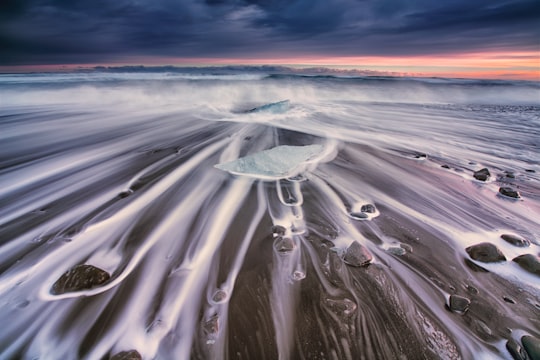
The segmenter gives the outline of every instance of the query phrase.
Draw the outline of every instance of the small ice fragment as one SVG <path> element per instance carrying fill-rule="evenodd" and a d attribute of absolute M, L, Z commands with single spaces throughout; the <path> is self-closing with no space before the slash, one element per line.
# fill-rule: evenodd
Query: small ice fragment
<path fill-rule="evenodd" d="M 309 163 L 314 161 L 323 154 L 325 148 L 321 145 L 317 144 L 302 146 L 293 146 L 285 145 L 279 146 L 266 150 L 232 161 L 215 165 L 216 168 L 223 170 L 236 175 L 243 175 L 260 179 L 272 180 L 281 179 L 294 176 L 302 172 L 306 168 Z"/>
<path fill-rule="evenodd" d="M 257 107 L 251 109 L 246 112 L 248 113 L 270 112 L 272 113 L 282 113 L 286 112 L 289 108 L 290 104 L 290 100 L 285 100 L 281 101 L 267 104 Z"/>

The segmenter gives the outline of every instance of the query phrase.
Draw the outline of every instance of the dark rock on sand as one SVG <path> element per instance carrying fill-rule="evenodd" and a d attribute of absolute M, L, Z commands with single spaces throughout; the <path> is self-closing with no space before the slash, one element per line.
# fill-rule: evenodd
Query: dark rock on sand
<path fill-rule="evenodd" d="M 503 300 L 506 302 L 512 304 L 516 304 L 515 300 L 509 297 L 505 296 L 504 295 Z"/>
<path fill-rule="evenodd" d="M 529 358 L 520 343 L 513 339 L 509 339 L 506 344 L 506 348 L 514 359 L 517 360 L 528 360 Z"/>
<path fill-rule="evenodd" d="M 441 165 L 441 167 L 446 169 L 450 169 L 450 166 L 449 166 L 445 164 L 443 165 Z"/>
<path fill-rule="evenodd" d="M 393 255 L 401 256 L 406 254 L 407 252 L 404 248 L 395 246 L 393 247 L 389 247 L 387 250 L 387 252 Z"/>
<path fill-rule="evenodd" d="M 129 351 L 123 351 L 119 353 L 116 354 L 109 359 L 111 360 L 142 360 L 142 357 L 137 350 L 131 350 Z"/>
<path fill-rule="evenodd" d="M 531 254 L 526 254 L 518 256 L 511 261 L 513 261 L 517 263 L 525 270 L 529 272 L 540 276 L 540 259 L 538 256 Z"/>
<path fill-rule="evenodd" d="M 512 234 L 503 234 L 502 233 L 501 238 L 511 244 L 518 247 L 526 247 L 530 246 L 530 241 L 528 240 Z"/>
<path fill-rule="evenodd" d="M 457 295 L 451 295 L 449 299 L 449 304 L 448 306 L 451 311 L 458 314 L 464 314 L 468 309 L 470 304 L 470 300 L 467 298 Z"/>
<path fill-rule="evenodd" d="M 366 213 L 375 213 L 376 211 L 375 206 L 371 204 L 366 204 L 361 207 L 361 212 Z"/>
<path fill-rule="evenodd" d="M 506 259 L 502 252 L 494 245 L 488 242 L 484 242 L 465 248 L 466 251 L 472 259 L 482 262 L 487 263 L 506 261 Z"/>
<path fill-rule="evenodd" d="M 203 327 L 204 331 L 208 334 L 216 334 L 219 330 L 219 319 L 218 315 L 215 315 L 211 317 L 211 318 L 204 322 Z"/>
<path fill-rule="evenodd" d="M 505 173 L 507 178 L 509 178 L 514 179 L 515 177 L 515 176 L 514 172 L 510 171 L 506 171 Z"/>
<path fill-rule="evenodd" d="M 533 169 L 525 169 L 525 171 L 530 173 L 534 173 L 537 172 Z"/>
<path fill-rule="evenodd" d="M 499 189 L 499 193 L 505 196 L 513 198 L 520 198 L 520 195 L 518 191 L 513 189 L 510 187 L 500 187 Z"/>
<path fill-rule="evenodd" d="M 295 247 L 295 244 L 293 240 L 289 237 L 279 236 L 274 242 L 274 246 L 275 250 L 281 253 L 285 253 L 293 251 Z"/>
<path fill-rule="evenodd" d="M 526 335 L 521 338 L 521 340 L 524 348 L 531 360 L 540 360 L 540 339 L 529 335 Z"/>
<path fill-rule="evenodd" d="M 476 272 L 490 272 L 486 269 L 478 265 L 469 259 L 465 259 L 465 264 L 472 270 Z"/>
<path fill-rule="evenodd" d="M 350 215 L 353 218 L 359 220 L 363 219 L 367 219 L 369 216 L 364 212 L 351 212 Z"/>
<path fill-rule="evenodd" d="M 366 266 L 374 259 L 371 254 L 366 247 L 355 241 L 346 249 L 345 254 L 343 258 L 344 262 L 349 265 L 357 267 Z"/>
<path fill-rule="evenodd" d="M 473 174 L 474 178 L 481 181 L 486 181 L 489 179 L 490 175 L 490 173 L 488 169 L 487 168 L 483 168 L 483 169 L 476 171 Z"/>
<path fill-rule="evenodd" d="M 109 273 L 92 265 L 88 265 L 78 265 L 69 270 L 60 277 L 53 285 L 51 289 L 52 294 L 56 295 L 93 288 L 106 282 L 110 277 Z"/>
<path fill-rule="evenodd" d="M 131 195 L 134 192 L 131 190 L 125 190 L 127 191 L 123 191 L 118 194 L 118 197 L 122 199 L 123 198 L 125 198 Z"/>

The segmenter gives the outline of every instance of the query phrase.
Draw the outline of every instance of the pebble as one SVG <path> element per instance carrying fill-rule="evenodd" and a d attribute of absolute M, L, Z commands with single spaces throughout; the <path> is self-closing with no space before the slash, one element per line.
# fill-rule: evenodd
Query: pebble
<path fill-rule="evenodd" d="M 526 335 L 521 338 L 521 341 L 526 352 L 529 356 L 531 360 L 540 360 L 540 339 L 529 335 Z"/>
<path fill-rule="evenodd" d="M 366 213 L 375 213 L 376 211 L 376 209 L 374 205 L 370 204 L 366 204 L 361 206 L 361 212 Z"/>
<path fill-rule="evenodd" d="M 401 256 L 406 254 L 406 250 L 404 248 L 400 247 L 389 247 L 387 250 L 390 254 L 395 255 Z"/>
<path fill-rule="evenodd" d="M 449 299 L 449 309 L 453 312 L 462 315 L 468 310 L 470 304 L 470 300 L 467 298 L 457 295 L 451 295 Z"/>
<path fill-rule="evenodd" d="M 483 168 L 483 169 L 476 171 L 473 173 L 473 177 L 478 180 L 483 181 L 487 181 L 491 175 L 488 169 L 487 168 Z"/>
<path fill-rule="evenodd" d="M 506 348 L 514 359 L 517 360 L 528 360 L 528 357 L 520 343 L 513 339 L 509 339 L 506 344 Z"/>
<path fill-rule="evenodd" d="M 366 213 L 362 212 L 351 212 L 350 215 L 353 219 L 361 220 L 363 219 L 367 219 L 369 217 Z"/>
<path fill-rule="evenodd" d="M 218 315 L 214 315 L 206 321 L 204 322 L 203 327 L 204 331 L 208 334 L 216 334 L 219 330 L 219 319 Z"/>
<path fill-rule="evenodd" d="M 441 167 L 446 169 L 450 169 L 450 166 L 449 166 L 445 164 L 443 165 L 441 165 Z"/>
<path fill-rule="evenodd" d="M 274 247 L 277 252 L 283 253 L 287 253 L 293 251 L 295 248 L 295 244 L 292 238 L 288 237 L 278 236 L 274 242 Z"/>
<path fill-rule="evenodd" d="M 504 296 L 503 299 L 506 302 L 511 304 L 515 304 L 516 303 L 514 299 L 510 298 L 511 297 Z"/>
<path fill-rule="evenodd" d="M 526 247 L 530 246 L 530 241 L 528 240 L 512 234 L 503 234 L 502 233 L 501 238 L 511 244 L 518 247 Z"/>
<path fill-rule="evenodd" d="M 217 290 L 213 295 L 212 297 L 212 301 L 215 303 L 220 303 L 224 302 L 227 298 L 227 292 L 226 292 L 222 290 Z"/>
<path fill-rule="evenodd" d="M 137 350 L 131 350 L 129 351 L 123 351 L 119 353 L 116 354 L 109 359 L 111 360 L 142 360 L 142 357 Z"/>
<path fill-rule="evenodd" d="M 369 265 L 373 259 L 371 254 L 366 247 L 355 241 L 346 249 L 343 259 L 346 264 L 357 267 L 360 267 Z"/>
<path fill-rule="evenodd" d="M 466 251 L 472 259 L 482 262 L 487 263 L 495 262 L 506 261 L 506 259 L 502 252 L 494 245 L 488 242 L 484 242 L 465 248 Z"/>
<path fill-rule="evenodd" d="M 505 196 L 513 198 L 520 198 L 520 196 L 519 192 L 515 190 L 510 187 L 500 187 L 499 189 L 499 193 Z"/>
<path fill-rule="evenodd" d="M 540 259 L 538 256 L 531 254 L 526 254 L 515 257 L 512 261 L 516 262 L 521 267 L 525 270 L 529 272 L 540 276 Z"/>
<path fill-rule="evenodd" d="M 110 277 L 109 273 L 92 265 L 83 264 L 85 265 L 78 265 L 69 270 L 60 277 L 53 285 L 50 292 L 55 295 L 63 294 L 69 292 L 73 292 L 93 288 L 106 282 Z"/>

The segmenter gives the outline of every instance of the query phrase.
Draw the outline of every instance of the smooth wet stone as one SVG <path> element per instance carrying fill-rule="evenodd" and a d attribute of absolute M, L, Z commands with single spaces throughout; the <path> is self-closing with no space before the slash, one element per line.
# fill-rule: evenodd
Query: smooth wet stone
<path fill-rule="evenodd" d="M 123 351 L 119 353 L 116 354 L 109 359 L 111 360 L 142 360 L 142 357 L 138 351 L 134 350 L 129 350 L 131 351 Z"/>
<path fill-rule="evenodd" d="M 526 247 L 530 246 L 530 241 L 528 240 L 512 234 L 502 234 L 501 237 L 502 239 L 511 244 L 518 247 Z"/>
<path fill-rule="evenodd" d="M 521 341 L 526 352 L 530 358 L 532 360 L 540 360 L 540 339 L 529 335 L 526 335 L 521 338 Z"/>
<path fill-rule="evenodd" d="M 366 204 L 361 206 L 361 212 L 366 213 L 375 213 L 376 211 L 376 209 L 374 205 L 370 204 Z"/>
<path fill-rule="evenodd" d="M 204 322 L 203 327 L 204 331 L 208 334 L 216 334 L 219 330 L 219 317 L 216 315 Z"/>
<path fill-rule="evenodd" d="M 514 360 L 528 360 L 529 358 L 520 343 L 513 339 L 509 339 L 506 344 L 506 348 L 509 352 Z"/>
<path fill-rule="evenodd" d="M 451 295 L 449 299 L 449 309 L 453 312 L 459 314 L 464 314 L 468 309 L 470 304 L 470 300 L 467 298 L 457 295 Z"/>
<path fill-rule="evenodd" d="M 53 285 L 50 292 L 55 295 L 84 290 L 91 289 L 106 282 L 110 277 L 109 273 L 92 265 L 83 264 L 85 265 L 78 265 L 69 270 L 60 277 Z"/>
<path fill-rule="evenodd" d="M 518 191 L 513 189 L 510 187 L 500 187 L 499 189 L 499 193 L 505 196 L 513 198 L 520 198 L 520 195 Z"/>
<path fill-rule="evenodd" d="M 526 254 L 515 257 L 512 261 L 516 262 L 521 267 L 525 270 L 529 272 L 540 276 L 540 259 L 538 256 L 531 254 Z"/>
<path fill-rule="evenodd" d="M 483 181 L 487 181 L 491 175 L 488 169 L 487 168 L 483 168 L 483 169 L 476 171 L 473 173 L 473 177 L 478 180 Z"/>
<path fill-rule="evenodd" d="M 367 219 L 369 216 L 368 217 L 367 213 L 361 212 L 351 212 L 350 215 L 352 218 L 360 220 L 365 219 Z"/>
<path fill-rule="evenodd" d="M 404 248 L 400 247 L 389 247 L 387 250 L 388 253 L 399 256 L 405 255 L 407 251 Z"/>
<path fill-rule="evenodd" d="M 440 166 L 445 169 L 450 169 L 450 166 L 449 166 L 445 164 Z"/>
<path fill-rule="evenodd" d="M 482 262 L 487 263 L 506 261 L 506 259 L 502 252 L 493 244 L 488 242 L 484 242 L 465 248 L 466 251 L 472 259 Z"/>
<path fill-rule="evenodd" d="M 511 297 L 504 296 L 503 299 L 506 302 L 511 304 L 515 304 L 516 303 L 514 299 L 510 298 Z"/>
<path fill-rule="evenodd" d="M 537 172 L 533 169 L 525 169 L 525 171 L 530 173 L 534 173 Z"/>
<path fill-rule="evenodd" d="M 288 237 L 278 236 L 274 242 L 274 246 L 275 250 L 281 253 L 287 253 L 293 251 L 296 245 L 292 239 L 292 238 Z"/>
<path fill-rule="evenodd" d="M 129 196 L 134 192 L 130 190 L 125 190 L 127 191 L 123 191 L 118 194 L 118 197 L 122 199 L 123 198 L 125 198 Z"/>
<path fill-rule="evenodd" d="M 212 297 L 212 301 L 216 303 L 220 303 L 226 300 L 227 298 L 227 294 L 225 291 L 221 290 L 217 290 L 213 295 Z"/>
<path fill-rule="evenodd" d="M 355 241 L 346 249 L 345 254 L 343 258 L 344 262 L 349 265 L 357 267 L 360 267 L 369 265 L 373 259 L 371 254 L 366 247 Z"/>

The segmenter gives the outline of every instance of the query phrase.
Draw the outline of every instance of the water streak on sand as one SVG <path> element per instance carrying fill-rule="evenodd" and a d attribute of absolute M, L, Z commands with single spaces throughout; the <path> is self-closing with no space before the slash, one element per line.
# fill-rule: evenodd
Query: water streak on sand
<path fill-rule="evenodd" d="M 97 74 L 0 75 L 0 323 L 0 359 L 104 359 L 122 351 L 135 350 L 145 359 L 346 359 L 373 358 L 396 359 L 512 359 L 505 345 L 526 335 L 540 337 L 540 275 L 520 255 L 540 255 L 540 87 L 535 83 L 479 82 L 394 79 L 269 76 L 262 74 L 215 75 Z M 74 291 L 51 294 L 52 285 L 65 273 L 80 264 L 92 265 L 111 274 L 109 280 Z M 464 249 L 485 242 L 496 245 L 507 261 L 481 262 Z M 266 159 L 271 148 L 281 164 L 254 167 L 252 162 Z M 500 237 L 509 233 L 530 241 L 530 246 L 517 246 Z M 501 195 L 499 188 L 505 186 L 519 191 L 520 199 Z M 490 171 L 486 182 L 474 178 L 473 173 L 485 167 Z M 468 299 L 467 307 L 458 309 L 452 299 Z"/>

